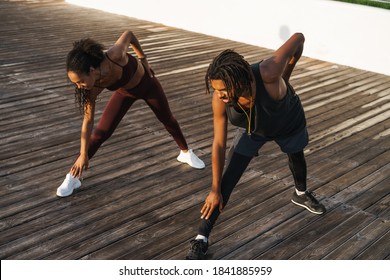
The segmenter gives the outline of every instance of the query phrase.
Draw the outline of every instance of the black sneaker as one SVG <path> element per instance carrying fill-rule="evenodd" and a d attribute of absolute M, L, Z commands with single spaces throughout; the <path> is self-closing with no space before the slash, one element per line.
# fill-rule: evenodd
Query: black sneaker
<path fill-rule="evenodd" d="M 291 200 L 293 203 L 297 205 L 305 208 L 311 212 L 315 214 L 322 214 L 326 212 L 326 208 L 322 204 L 318 202 L 316 198 L 314 197 L 312 192 L 306 191 L 304 195 L 299 195 L 294 191 L 293 197 Z"/>
<path fill-rule="evenodd" d="M 186 257 L 187 260 L 201 260 L 205 259 L 207 253 L 208 247 L 208 243 L 201 240 L 193 240 L 190 242 L 191 246 L 188 253 Z"/>

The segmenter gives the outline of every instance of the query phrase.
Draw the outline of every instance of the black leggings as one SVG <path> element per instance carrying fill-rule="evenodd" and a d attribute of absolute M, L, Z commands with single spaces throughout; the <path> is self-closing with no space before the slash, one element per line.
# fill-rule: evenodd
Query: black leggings
<path fill-rule="evenodd" d="M 252 157 L 245 156 L 231 151 L 230 150 L 227 161 L 227 166 L 223 174 L 221 184 L 221 191 L 223 199 L 223 207 L 225 207 L 233 190 L 236 185 L 252 159 Z M 291 154 L 288 154 L 290 169 L 294 178 L 296 188 L 300 191 L 306 191 L 306 163 L 303 151 Z M 202 219 L 198 230 L 198 234 L 208 237 L 220 213 L 218 206 L 213 212 L 208 220 Z"/>
<path fill-rule="evenodd" d="M 160 122 L 164 125 L 166 129 L 172 136 L 181 150 L 187 150 L 188 146 L 177 121 L 172 114 L 164 92 L 160 83 L 155 77 L 151 78 L 145 70 L 145 74 L 140 83 L 134 88 L 130 90 L 119 89 L 114 92 L 105 108 L 102 116 L 96 128 L 92 133 L 88 149 L 88 157 L 91 159 L 103 142 L 107 140 L 112 134 L 126 113 L 135 101 L 142 98 L 150 107 Z"/>

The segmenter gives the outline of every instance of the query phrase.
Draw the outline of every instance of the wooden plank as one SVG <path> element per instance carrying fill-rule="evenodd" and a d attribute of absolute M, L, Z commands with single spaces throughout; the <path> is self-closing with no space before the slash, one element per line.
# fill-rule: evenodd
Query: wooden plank
<path fill-rule="evenodd" d="M 369 247 L 362 253 L 355 258 L 355 259 L 360 260 L 382 260 L 388 258 L 389 258 L 390 246 L 390 230 L 385 234 L 373 244 Z"/>
<path fill-rule="evenodd" d="M 336 248 L 324 258 L 330 260 L 341 259 L 348 260 L 352 259 L 362 252 L 367 248 L 369 248 L 378 237 L 384 235 L 384 231 L 388 230 L 389 226 L 389 220 L 385 221 L 381 219 L 375 219 L 373 222 L 362 230 L 358 232 L 352 237 L 350 238 L 340 246 Z"/>
<path fill-rule="evenodd" d="M 312 242 L 308 243 L 306 247 L 295 253 L 290 259 L 296 259 L 294 260 L 305 259 L 310 259 L 314 260 L 321 259 L 346 241 L 352 238 L 356 234 L 368 225 L 374 220 L 374 217 L 364 212 L 358 212 L 350 218 L 345 217 L 345 220 L 340 223 L 330 230 L 328 232 Z M 304 233 L 301 237 L 300 241 L 304 242 L 307 234 L 312 234 L 312 232 L 310 231 Z"/>

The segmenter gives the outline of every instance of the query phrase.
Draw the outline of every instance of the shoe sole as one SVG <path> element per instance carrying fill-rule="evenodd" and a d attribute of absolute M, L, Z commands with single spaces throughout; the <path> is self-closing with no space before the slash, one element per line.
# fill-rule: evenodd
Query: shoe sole
<path fill-rule="evenodd" d="M 204 169 L 205 167 L 206 166 L 199 167 L 195 166 L 191 166 L 188 162 L 183 160 L 177 159 L 178 162 L 179 160 L 179 162 L 187 164 L 191 167 L 197 169 Z"/>
<path fill-rule="evenodd" d="M 315 214 L 320 215 L 325 213 L 325 211 L 323 212 L 319 212 L 311 210 L 310 208 L 303 204 L 298 203 L 291 199 L 291 202 L 295 204 L 296 205 L 300 206 L 306 209 L 310 212 Z"/>
<path fill-rule="evenodd" d="M 207 251 L 208 252 L 207 250 L 205 254 L 204 252 L 202 256 L 200 259 L 191 258 L 190 259 L 187 255 L 185 259 L 188 260 L 205 260 L 207 255 Z"/>

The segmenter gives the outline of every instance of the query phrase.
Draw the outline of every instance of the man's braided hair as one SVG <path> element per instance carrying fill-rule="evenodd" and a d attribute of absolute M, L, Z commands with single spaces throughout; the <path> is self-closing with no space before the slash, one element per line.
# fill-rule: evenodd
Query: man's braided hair
<path fill-rule="evenodd" d="M 229 49 L 222 52 L 217 56 L 213 60 L 209 66 L 205 77 L 206 89 L 207 93 L 210 93 L 210 80 L 222 80 L 225 84 L 229 97 L 236 101 L 237 101 L 239 97 L 247 94 L 251 92 L 251 84 L 253 80 L 249 63 L 243 58 L 243 56 L 232 50 Z"/>

